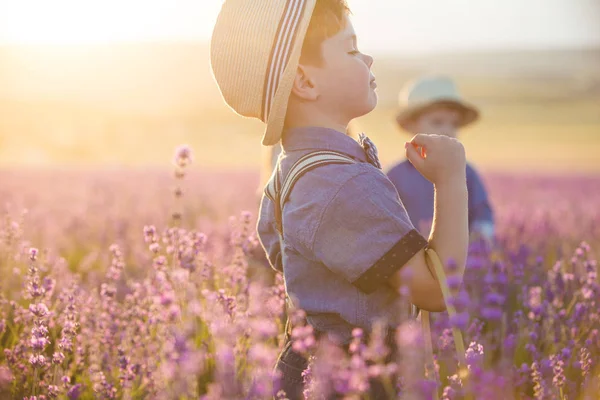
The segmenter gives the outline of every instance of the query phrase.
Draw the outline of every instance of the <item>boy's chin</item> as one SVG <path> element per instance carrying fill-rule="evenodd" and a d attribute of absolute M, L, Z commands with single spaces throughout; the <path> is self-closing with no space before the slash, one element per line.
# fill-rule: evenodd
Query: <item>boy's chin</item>
<path fill-rule="evenodd" d="M 378 101 L 377 95 L 373 93 L 365 102 L 364 105 L 357 114 L 354 118 L 358 118 L 363 116 L 373 111 L 377 105 Z"/>

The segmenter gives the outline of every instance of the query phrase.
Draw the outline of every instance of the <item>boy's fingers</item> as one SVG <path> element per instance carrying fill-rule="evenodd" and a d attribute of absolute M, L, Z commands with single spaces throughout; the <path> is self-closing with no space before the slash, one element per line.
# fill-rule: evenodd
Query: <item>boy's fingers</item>
<path fill-rule="evenodd" d="M 407 142 L 406 151 L 406 155 L 409 161 L 420 171 L 423 166 L 424 166 L 425 160 L 420 154 L 418 150 L 411 144 Z"/>
<path fill-rule="evenodd" d="M 431 145 L 435 139 L 434 138 L 433 136 L 425 134 L 417 134 L 411 139 L 411 143 L 415 144 L 419 146 L 424 146 Z"/>

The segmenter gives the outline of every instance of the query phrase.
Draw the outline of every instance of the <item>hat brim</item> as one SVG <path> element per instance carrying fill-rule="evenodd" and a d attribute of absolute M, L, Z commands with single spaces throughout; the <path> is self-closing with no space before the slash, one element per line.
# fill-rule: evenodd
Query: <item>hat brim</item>
<path fill-rule="evenodd" d="M 461 113 L 461 119 L 459 125 L 460 127 L 464 127 L 475 122 L 479 119 L 480 113 L 476 107 L 466 102 L 453 99 L 440 99 L 438 100 L 410 106 L 401 109 L 396 116 L 396 121 L 400 127 L 405 130 L 409 130 L 409 122 L 414 119 L 415 116 L 435 106 L 444 105 L 458 109 Z"/>
<path fill-rule="evenodd" d="M 280 141 L 284 128 L 288 104 L 301 56 L 303 44 L 316 2 L 316 0 L 307 0 L 294 44 L 288 63 L 283 73 L 273 100 L 266 128 L 262 140 L 262 144 L 266 146 L 271 146 L 276 144 Z"/>

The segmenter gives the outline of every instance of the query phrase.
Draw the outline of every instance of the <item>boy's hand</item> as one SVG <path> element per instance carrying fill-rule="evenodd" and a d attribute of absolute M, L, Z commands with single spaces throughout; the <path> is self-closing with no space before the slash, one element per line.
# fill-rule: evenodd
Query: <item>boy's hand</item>
<path fill-rule="evenodd" d="M 466 159 L 465 150 L 462 144 L 456 139 L 441 135 L 419 134 L 413 137 L 411 141 L 406 143 L 406 156 L 413 165 L 423 176 L 434 184 L 441 184 L 458 178 L 464 181 L 466 172 Z"/>

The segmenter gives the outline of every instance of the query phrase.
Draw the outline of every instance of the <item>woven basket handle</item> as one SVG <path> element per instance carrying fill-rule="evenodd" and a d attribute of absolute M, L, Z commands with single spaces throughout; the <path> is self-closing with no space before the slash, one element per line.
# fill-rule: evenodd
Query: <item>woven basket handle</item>
<path fill-rule="evenodd" d="M 451 317 L 456 315 L 456 310 L 450 301 L 451 295 L 443 265 L 436 252 L 433 249 L 429 248 L 425 250 L 426 259 L 429 265 L 433 266 L 441 288 L 447 311 Z M 433 355 L 433 347 L 431 334 L 430 319 L 429 312 L 421 310 L 421 318 L 422 326 L 425 338 L 425 348 L 428 368 L 433 368 L 434 364 Z M 465 371 L 467 367 L 463 337 L 461 331 L 457 328 L 453 326 L 452 331 L 454 340 L 459 364 L 459 370 Z"/>

